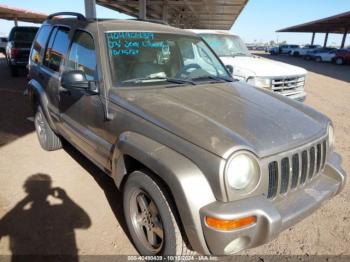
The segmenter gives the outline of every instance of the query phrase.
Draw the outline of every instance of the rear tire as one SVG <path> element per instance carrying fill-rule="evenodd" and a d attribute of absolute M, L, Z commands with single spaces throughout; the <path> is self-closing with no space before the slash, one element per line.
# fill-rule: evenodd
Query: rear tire
<path fill-rule="evenodd" d="M 42 106 L 38 106 L 35 114 L 34 121 L 35 127 L 39 142 L 42 148 L 48 151 L 58 150 L 58 149 L 62 148 L 62 144 L 60 139 L 54 132 L 49 125 L 41 107 Z"/>
<path fill-rule="evenodd" d="M 318 62 L 322 62 L 322 58 L 318 56 L 318 57 L 315 58 L 315 61 Z"/>
<path fill-rule="evenodd" d="M 172 255 L 195 255 L 194 251 L 190 250 L 187 246 L 182 236 L 180 223 L 176 218 L 176 210 L 166 190 L 156 178 L 152 179 L 153 175 L 146 171 L 134 171 L 127 179 L 123 191 L 123 201 L 124 213 L 126 221 L 131 237 L 136 248 L 141 255 L 157 255 L 161 256 Z"/>
<path fill-rule="evenodd" d="M 339 57 L 335 59 L 335 63 L 338 65 L 343 65 L 344 63 L 344 62 L 343 58 L 339 58 Z"/>

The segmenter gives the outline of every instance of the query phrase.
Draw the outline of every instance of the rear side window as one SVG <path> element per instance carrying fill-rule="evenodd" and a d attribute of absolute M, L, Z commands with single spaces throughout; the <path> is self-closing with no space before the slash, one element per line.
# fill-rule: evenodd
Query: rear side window
<path fill-rule="evenodd" d="M 47 26 L 42 26 L 34 43 L 32 51 L 31 56 L 32 61 L 39 63 L 42 61 L 41 52 L 44 49 L 51 30 L 51 27 L 46 25 Z"/>
<path fill-rule="evenodd" d="M 58 72 L 67 52 L 69 44 L 69 29 L 59 27 L 51 36 L 49 42 L 49 44 L 46 50 L 45 55 L 44 65 L 53 70 L 54 71 Z"/>
<path fill-rule="evenodd" d="M 81 31 L 77 31 L 74 36 L 72 45 L 71 46 L 66 67 L 71 70 L 81 70 L 86 73 L 87 80 L 95 80 L 96 62 L 96 55 L 94 43 L 93 39 L 91 35 L 85 32 Z"/>

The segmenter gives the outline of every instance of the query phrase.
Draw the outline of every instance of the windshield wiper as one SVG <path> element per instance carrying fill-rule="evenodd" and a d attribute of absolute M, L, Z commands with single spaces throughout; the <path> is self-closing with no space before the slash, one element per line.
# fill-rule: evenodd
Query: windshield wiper
<path fill-rule="evenodd" d="M 202 76 L 194 78 L 192 78 L 190 79 L 196 81 L 207 80 L 214 80 L 220 82 L 232 82 L 233 80 L 233 79 L 217 76 L 207 75 L 209 76 Z"/>
<path fill-rule="evenodd" d="M 160 76 L 152 77 L 152 76 L 150 77 L 136 78 L 123 81 L 123 83 L 140 83 L 144 81 L 151 80 L 158 80 L 162 81 L 162 80 L 170 83 L 183 84 L 189 84 L 196 85 L 196 83 L 195 82 L 188 79 L 171 78 L 165 77 L 158 77 Z"/>

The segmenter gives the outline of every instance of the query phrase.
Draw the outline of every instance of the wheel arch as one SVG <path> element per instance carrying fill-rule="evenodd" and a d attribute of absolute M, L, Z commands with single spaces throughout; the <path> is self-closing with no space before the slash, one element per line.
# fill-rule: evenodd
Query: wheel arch
<path fill-rule="evenodd" d="M 48 106 L 49 102 L 46 94 L 43 87 L 41 85 L 37 80 L 33 79 L 32 79 L 28 82 L 27 87 L 27 92 L 33 111 L 34 115 L 37 106 L 40 105 L 47 120 L 50 126 L 53 130 L 56 130 L 55 125 L 49 113 Z"/>
<path fill-rule="evenodd" d="M 138 168 L 146 168 L 156 175 L 169 191 L 176 207 L 187 239 L 194 250 L 203 254 L 210 254 L 202 231 L 201 220 L 199 212 L 200 208 L 213 202 L 216 200 L 209 184 L 206 178 L 199 168 L 189 159 L 173 150 L 145 136 L 132 132 L 125 132 L 120 137 L 114 151 L 112 162 L 112 176 L 118 188 L 122 188 L 130 171 L 132 172 Z M 136 162 L 136 167 L 131 165 Z"/>

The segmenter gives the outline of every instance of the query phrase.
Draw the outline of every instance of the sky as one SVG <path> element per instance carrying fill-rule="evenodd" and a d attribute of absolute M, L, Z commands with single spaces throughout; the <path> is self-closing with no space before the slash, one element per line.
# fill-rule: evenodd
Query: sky
<path fill-rule="evenodd" d="M 275 33 L 276 30 L 295 25 L 323 18 L 345 12 L 350 11 L 350 0 L 291 0 L 287 1 L 283 0 L 249 0 L 246 6 L 231 29 L 233 33 L 239 35 L 246 43 L 261 42 L 267 42 L 271 40 L 278 42 L 286 41 L 291 44 L 306 44 L 311 42 L 311 33 Z M 72 11 L 84 13 L 84 0 L 32 0 L 28 1 L 18 0 L 0 0 L 0 4 L 23 8 L 48 14 L 61 11 Z M 105 18 L 115 18 L 119 19 L 128 18 L 126 15 L 98 6 L 97 7 L 97 16 Z M 13 26 L 13 22 L 0 19 L 0 35 L 6 35 Z M 339 34 L 330 34 L 328 41 L 329 45 L 339 45 L 343 36 Z M 315 40 L 315 44 L 323 44 L 324 38 L 324 34 L 316 34 Z M 349 35 L 345 44 L 350 45 L 350 37 Z M 18 22 L 21 25 L 29 25 L 29 23 Z"/>

